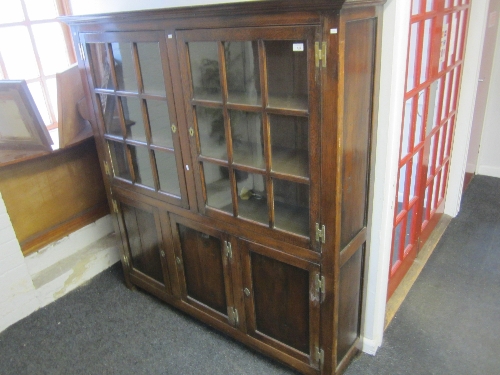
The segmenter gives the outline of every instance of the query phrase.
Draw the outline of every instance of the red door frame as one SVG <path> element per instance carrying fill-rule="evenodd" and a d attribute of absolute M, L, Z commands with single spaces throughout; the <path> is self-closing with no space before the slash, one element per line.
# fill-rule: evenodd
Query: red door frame
<path fill-rule="evenodd" d="M 443 213 L 450 159 L 452 139 L 455 125 L 466 34 L 470 4 L 470 0 L 413 0 L 407 57 L 407 68 L 399 159 L 398 164 L 398 180 L 395 201 L 390 269 L 387 299 L 391 296 L 412 264 L 418 252 L 435 227 Z"/>

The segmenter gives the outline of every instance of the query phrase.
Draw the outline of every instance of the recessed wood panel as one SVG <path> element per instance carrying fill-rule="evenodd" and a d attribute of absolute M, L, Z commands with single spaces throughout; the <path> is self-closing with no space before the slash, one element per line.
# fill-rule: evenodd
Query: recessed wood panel
<path fill-rule="evenodd" d="M 126 229 L 132 265 L 133 268 L 163 284 L 164 280 L 160 255 L 160 249 L 161 243 L 157 235 L 154 214 L 122 203 L 121 205 Z"/>
<path fill-rule="evenodd" d="M 305 353 L 309 353 L 309 272 L 305 270 L 256 253 L 251 253 L 251 263 L 253 291 L 254 297 L 256 330 L 270 337 Z"/>
<path fill-rule="evenodd" d="M 338 336 L 337 353 L 338 363 L 346 355 L 350 348 L 359 336 L 360 310 L 360 299 L 362 274 L 363 244 L 356 252 L 342 267 L 340 271 L 339 304 Z"/>
<path fill-rule="evenodd" d="M 366 224 L 366 216 L 368 181 L 369 147 L 370 141 L 372 120 L 371 116 L 374 69 L 375 35 L 376 19 L 371 18 L 346 22 L 345 41 L 344 104 L 343 151 L 342 184 L 341 242 L 340 250 L 344 248 Z"/>
<path fill-rule="evenodd" d="M 200 302 L 225 315 L 227 314 L 227 304 L 225 292 L 225 287 L 223 263 L 220 239 L 187 227 L 178 223 L 178 229 L 181 245 L 187 294 L 190 297 Z"/>

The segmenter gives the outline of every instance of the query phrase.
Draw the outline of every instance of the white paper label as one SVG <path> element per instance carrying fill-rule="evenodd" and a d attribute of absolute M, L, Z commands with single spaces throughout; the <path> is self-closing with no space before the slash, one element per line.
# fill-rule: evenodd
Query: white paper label
<path fill-rule="evenodd" d="M 295 52 L 299 52 L 304 51 L 304 44 L 302 43 L 294 43 L 293 46 L 293 51 Z"/>

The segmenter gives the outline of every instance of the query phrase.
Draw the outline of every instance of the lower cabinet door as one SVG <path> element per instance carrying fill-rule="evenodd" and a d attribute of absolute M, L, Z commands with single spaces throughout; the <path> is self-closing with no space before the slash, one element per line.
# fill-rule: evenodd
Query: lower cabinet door
<path fill-rule="evenodd" d="M 156 208 L 141 202 L 123 197 L 118 197 L 119 211 L 118 218 L 124 251 L 124 258 L 126 266 L 127 277 L 132 283 L 161 296 L 165 294 L 171 295 L 172 291 L 169 274 L 174 261 L 170 233 L 164 233 L 165 229 L 170 230 L 168 223 L 161 223 L 168 219 L 167 215 L 162 215 Z M 172 265 L 168 266 L 168 257 L 170 253 Z"/>
<path fill-rule="evenodd" d="M 239 323 L 239 317 L 238 312 L 233 303 L 232 280 L 232 244 L 230 238 L 225 234 L 214 229 L 172 214 L 170 216 L 177 267 L 178 277 L 182 301 L 194 309 L 195 316 L 197 310 L 210 318 L 238 327 Z"/>
<path fill-rule="evenodd" d="M 247 329 L 247 334 L 257 339 L 267 346 L 267 350 L 275 351 L 278 357 L 283 354 L 287 355 L 286 361 L 291 362 L 299 369 L 309 368 L 320 369 L 319 335 L 320 312 L 319 303 L 320 296 L 316 290 L 316 279 L 319 275 L 320 270 L 319 265 L 257 244 L 244 241 L 240 241 L 240 245 L 243 273 L 243 288 Z"/>

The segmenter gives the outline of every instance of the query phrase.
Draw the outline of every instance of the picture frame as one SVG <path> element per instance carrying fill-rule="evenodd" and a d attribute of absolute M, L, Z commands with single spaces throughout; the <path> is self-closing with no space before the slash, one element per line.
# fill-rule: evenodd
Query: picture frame
<path fill-rule="evenodd" d="M 35 103 L 27 84 L 25 80 L 0 80 L 0 150 L 52 151 L 52 147 L 53 142 Z"/>

